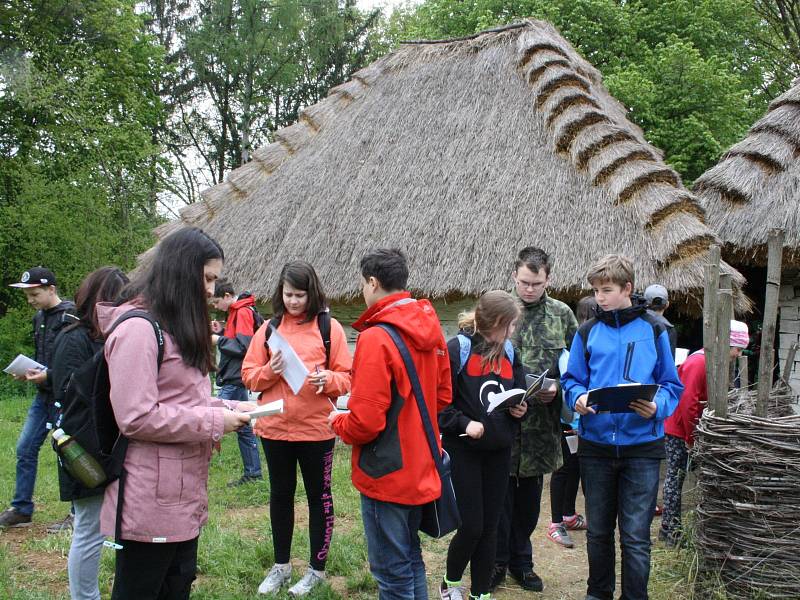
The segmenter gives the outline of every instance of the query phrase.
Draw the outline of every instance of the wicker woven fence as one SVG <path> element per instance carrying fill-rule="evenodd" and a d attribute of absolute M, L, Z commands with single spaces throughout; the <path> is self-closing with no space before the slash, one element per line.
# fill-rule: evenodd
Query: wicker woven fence
<path fill-rule="evenodd" d="M 712 411 L 705 411 L 698 428 L 692 458 L 697 467 L 699 502 L 697 510 L 695 543 L 701 558 L 700 570 L 708 577 L 721 577 L 730 599 L 777 598 L 800 598 L 800 415 L 795 415 L 790 404 L 795 400 L 790 389 L 781 380 L 769 397 L 767 417 L 754 416 L 757 392 L 732 392 L 729 397 L 730 410 L 727 417 L 716 417 Z"/>

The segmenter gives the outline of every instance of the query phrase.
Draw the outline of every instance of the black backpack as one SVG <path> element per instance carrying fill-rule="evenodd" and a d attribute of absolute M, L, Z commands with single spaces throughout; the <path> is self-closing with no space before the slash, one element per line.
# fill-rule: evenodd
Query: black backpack
<path fill-rule="evenodd" d="M 254 333 L 262 326 L 265 321 L 264 317 L 260 313 L 255 306 L 249 306 L 253 314 L 254 324 Z"/>
<path fill-rule="evenodd" d="M 331 316 L 328 308 L 317 314 L 317 322 L 318 326 L 325 350 L 326 358 L 325 367 L 329 368 L 331 348 Z M 269 347 L 267 343 L 271 334 L 272 328 L 278 328 L 282 320 L 280 316 L 271 317 L 269 324 L 273 327 L 268 327 L 265 333 L 265 346 Z"/>
<path fill-rule="evenodd" d="M 65 392 L 65 403 L 67 407 L 61 418 L 60 428 L 76 440 L 81 447 L 99 463 L 106 476 L 105 486 L 117 479 L 120 479 L 117 508 L 116 544 L 111 546 L 117 549 L 121 548 L 119 544 L 124 483 L 124 460 L 128 445 L 128 439 L 121 435 L 116 420 L 110 400 L 110 383 L 108 365 L 102 347 L 91 359 L 73 373 Z M 123 322 L 131 318 L 144 318 L 152 325 L 158 345 L 157 368 L 162 365 L 164 350 L 164 337 L 159 325 L 150 314 L 144 311 L 133 309 L 120 316 L 108 332 L 106 338 Z"/>

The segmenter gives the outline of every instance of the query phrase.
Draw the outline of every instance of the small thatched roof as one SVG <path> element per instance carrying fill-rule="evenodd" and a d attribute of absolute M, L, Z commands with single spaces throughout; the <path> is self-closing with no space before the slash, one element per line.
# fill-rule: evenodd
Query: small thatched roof
<path fill-rule="evenodd" d="M 800 79 L 794 87 L 771 103 L 767 114 L 756 122 L 743 140 L 731 147 L 718 163 L 697 180 L 694 190 L 700 197 L 707 214 L 707 220 L 725 244 L 725 254 L 745 264 L 766 264 L 766 244 L 769 231 L 774 228 L 785 229 L 784 256 L 785 265 L 800 266 Z"/>
<path fill-rule="evenodd" d="M 301 257 L 315 265 L 331 298 L 346 300 L 359 294 L 358 265 L 361 255 L 378 245 L 405 248 L 411 263 L 410 288 L 432 298 L 479 294 L 487 289 L 509 287 L 512 261 L 520 247 L 536 244 L 548 250 L 556 261 L 551 284 L 558 294 L 575 297 L 588 287 L 584 277 L 591 263 L 606 253 L 623 252 L 635 260 L 638 288 L 658 281 L 672 291 L 677 305 L 696 310 L 703 286 L 703 262 L 715 235 L 705 224 L 699 203 L 626 115 L 626 109 L 608 94 L 600 74 L 547 22 L 530 21 L 454 41 L 408 43 L 355 74 L 351 81 L 332 89 L 325 100 L 303 111 L 297 124 L 275 132 L 273 143 L 254 152 L 252 161 L 231 173 L 225 182 L 203 192 L 202 201 L 181 211 L 181 219 L 159 228 L 159 236 L 187 224 L 201 227 L 219 240 L 226 252 L 226 275 L 262 298 L 270 295 L 283 262 Z M 731 269 L 739 286 L 742 277 Z"/>

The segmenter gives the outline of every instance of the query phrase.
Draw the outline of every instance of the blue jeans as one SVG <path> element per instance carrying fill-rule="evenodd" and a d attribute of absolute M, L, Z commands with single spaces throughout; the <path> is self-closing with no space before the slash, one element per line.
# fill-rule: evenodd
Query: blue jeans
<path fill-rule="evenodd" d="M 371 573 L 378 583 L 379 592 L 378 596 L 379 600 L 427 600 L 427 586 L 425 568 L 422 557 L 418 530 L 423 512 L 420 506 L 410 506 L 375 500 L 361 494 L 361 508 Z"/>
<path fill-rule="evenodd" d="M 261 477 L 262 473 L 258 445 L 256 437 L 250 425 L 246 425 L 237 431 L 238 443 L 244 466 L 244 475 L 252 477 Z M 240 401 L 249 401 L 249 396 L 248 391 L 244 386 L 233 384 L 225 384 L 218 389 L 217 397 L 221 399 Z"/>
<path fill-rule="evenodd" d="M 660 460 L 653 458 L 624 458 L 618 459 L 581 456 L 580 464 L 588 524 L 587 539 L 587 548 L 589 572 L 587 595 L 602 600 L 613 600 L 615 584 L 615 526 L 618 521 L 620 529 L 622 600 L 647 600 L 650 565 L 650 528 L 654 513 L 658 491 Z"/>
<path fill-rule="evenodd" d="M 55 408 L 52 403 L 48 403 L 37 393 L 30 407 L 17 443 L 16 452 L 17 459 L 16 470 L 16 482 L 14 496 L 10 505 L 23 515 L 33 515 L 34 505 L 32 499 L 37 474 L 39 451 L 55 419 Z"/>
<path fill-rule="evenodd" d="M 70 596 L 72 600 L 101 600 L 98 584 L 98 573 L 102 547 L 105 536 L 100 532 L 100 514 L 104 497 L 101 493 L 100 495 L 73 500 L 73 504 L 75 517 L 71 544 L 68 557 L 68 568 Z"/>

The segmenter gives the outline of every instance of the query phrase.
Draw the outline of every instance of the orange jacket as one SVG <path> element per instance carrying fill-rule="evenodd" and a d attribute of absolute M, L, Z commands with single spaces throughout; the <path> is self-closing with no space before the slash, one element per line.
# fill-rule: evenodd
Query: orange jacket
<path fill-rule="evenodd" d="M 435 435 L 439 439 L 437 413 L 451 403 L 451 380 L 449 358 L 440 323 L 435 311 L 427 300 L 413 300 L 407 292 L 400 292 L 385 297 L 366 310 L 352 327 L 361 332 L 357 341 L 353 371 L 353 388 L 348 405 L 350 412 L 336 417 L 332 426 L 344 442 L 352 445 L 352 482 L 359 491 L 372 499 L 406 505 L 421 505 L 441 496 L 440 479 L 433 460 L 406 369 L 400 354 L 389 335 L 375 324 L 382 323 L 394 324 L 406 343 L 416 367 Z M 375 441 L 381 445 L 381 451 L 369 444 Z"/>
<path fill-rule="evenodd" d="M 249 390 L 261 392 L 258 403 L 263 404 L 280 399 L 284 399 L 284 413 L 258 419 L 254 428 L 256 434 L 267 439 L 287 441 L 320 441 L 335 437 L 328 424 L 328 415 L 333 409 L 330 401 L 350 391 L 352 361 L 347 345 L 345 333 L 339 322 L 331 318 L 331 331 L 330 374 L 322 394 L 317 394 L 317 387 L 306 382 L 296 396 L 281 375 L 276 375 L 270 366 L 270 351 L 265 345 L 265 333 L 271 321 L 266 321 L 255 334 L 243 361 L 241 370 L 243 383 Z M 277 330 L 290 344 L 310 372 L 314 372 L 316 367 L 325 369 L 325 351 L 316 318 L 304 323 L 299 319 L 285 313 Z"/>

